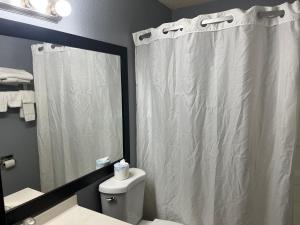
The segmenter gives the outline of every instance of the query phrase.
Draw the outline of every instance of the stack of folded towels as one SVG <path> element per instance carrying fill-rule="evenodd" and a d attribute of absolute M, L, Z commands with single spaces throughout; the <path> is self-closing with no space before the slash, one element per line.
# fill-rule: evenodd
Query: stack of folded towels
<path fill-rule="evenodd" d="M 35 102 L 35 98 L 34 91 L 26 90 L 22 90 L 18 91 L 14 91 L 0 92 L 0 112 L 7 112 L 8 108 L 8 107 L 13 108 L 20 108 L 20 117 L 25 119 L 26 122 L 33 121 L 35 120 L 35 108 L 34 104 Z"/>
<path fill-rule="evenodd" d="M 20 117 L 25 119 L 26 123 L 27 122 L 35 120 L 35 106 L 34 108 L 35 100 L 35 96 L 34 91 L 30 90 L 21 90 L 17 91 L 8 91 L 0 92 L 0 112 L 7 112 L 8 108 L 20 108 Z M 33 75 L 25 71 L 21 70 L 17 70 L 9 68 L 4 68 L 0 67 L 0 85 L 13 85 L 30 83 L 33 79 Z"/>
<path fill-rule="evenodd" d="M 0 67 L 0 84 L 14 85 L 22 83 L 24 84 L 29 83 L 33 80 L 33 75 L 23 70 L 19 70 L 8 68 L 6 68 Z"/>

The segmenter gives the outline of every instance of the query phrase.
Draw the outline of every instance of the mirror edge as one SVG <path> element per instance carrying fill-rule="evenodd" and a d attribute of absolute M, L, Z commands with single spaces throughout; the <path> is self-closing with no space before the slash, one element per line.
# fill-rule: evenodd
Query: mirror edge
<path fill-rule="evenodd" d="M 130 140 L 129 117 L 129 104 L 128 81 L 128 69 L 127 48 L 122 46 L 112 44 L 63 32 L 15 21 L 0 18 L 0 35 L 26 39 L 68 46 L 88 50 L 121 56 L 121 87 L 122 99 L 123 145 L 123 158 L 130 163 Z M 113 175 L 113 163 L 106 167 L 90 173 L 86 175 L 49 192 L 24 204 L 11 210 L 6 213 L 4 203 L 4 197 L 2 188 L 1 173 L 0 174 L 1 187 L 0 188 L 0 214 L 0 223 L 3 224 L 10 225 L 29 217 L 35 216 L 48 209 L 56 205 L 70 197 L 80 190 L 97 181 L 102 181 L 109 178 Z"/>

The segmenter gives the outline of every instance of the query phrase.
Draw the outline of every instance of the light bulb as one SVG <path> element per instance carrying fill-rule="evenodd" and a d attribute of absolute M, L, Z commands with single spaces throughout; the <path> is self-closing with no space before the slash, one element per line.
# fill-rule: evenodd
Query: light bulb
<path fill-rule="evenodd" d="M 29 0 L 30 5 L 35 9 L 40 12 L 41 12 L 45 13 L 47 10 L 48 4 L 49 4 L 48 0 Z"/>
<path fill-rule="evenodd" d="M 62 17 L 66 17 L 70 15 L 72 11 L 72 8 L 70 3 L 66 0 L 58 0 L 55 4 L 55 11 L 58 15 Z"/>

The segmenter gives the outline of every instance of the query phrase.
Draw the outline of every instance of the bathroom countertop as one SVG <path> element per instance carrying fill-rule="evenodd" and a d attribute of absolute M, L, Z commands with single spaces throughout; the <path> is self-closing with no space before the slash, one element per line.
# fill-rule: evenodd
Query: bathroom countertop
<path fill-rule="evenodd" d="M 54 218 L 43 224 L 46 225 L 64 225 L 68 224 L 77 225 L 131 225 L 127 223 L 108 216 L 98 213 L 82 207 L 75 205 Z"/>

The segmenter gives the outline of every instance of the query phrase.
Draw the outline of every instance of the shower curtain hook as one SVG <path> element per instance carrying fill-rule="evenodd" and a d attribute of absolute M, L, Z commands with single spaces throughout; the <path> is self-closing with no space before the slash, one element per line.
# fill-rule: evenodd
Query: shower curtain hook
<path fill-rule="evenodd" d="M 175 26 L 173 27 L 167 28 L 163 28 L 162 32 L 165 34 L 167 34 L 169 32 L 176 32 L 180 30 L 181 32 L 183 29 L 183 27 L 181 26 Z"/>
<path fill-rule="evenodd" d="M 232 21 L 233 23 L 234 17 L 231 15 L 227 16 L 220 17 L 209 19 L 205 19 L 201 21 L 201 26 L 203 26 L 203 27 L 209 24 L 215 24 L 225 22 L 231 23 Z"/>
<path fill-rule="evenodd" d="M 150 33 L 152 32 L 147 32 L 149 33 L 146 33 L 142 35 L 139 36 L 139 40 L 141 41 L 147 38 L 150 38 L 152 34 Z"/>
<path fill-rule="evenodd" d="M 273 19 L 271 18 L 281 17 L 281 18 L 285 16 L 285 10 L 275 10 L 273 11 L 261 11 L 257 13 L 258 18 L 266 18 Z"/>

